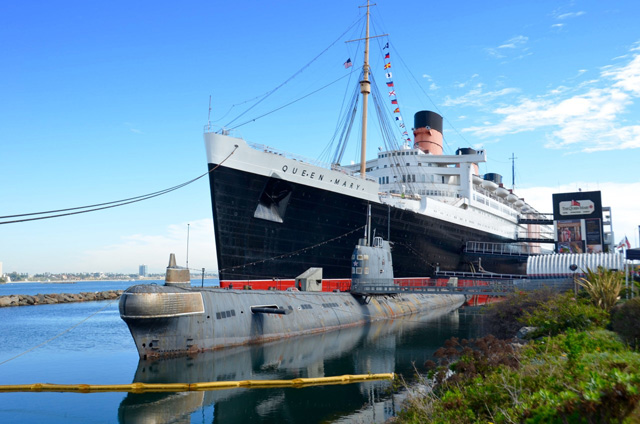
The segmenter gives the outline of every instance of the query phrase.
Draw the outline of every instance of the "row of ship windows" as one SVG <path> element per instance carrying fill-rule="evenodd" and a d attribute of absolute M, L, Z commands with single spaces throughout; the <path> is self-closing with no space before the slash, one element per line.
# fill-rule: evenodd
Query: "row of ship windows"
<path fill-rule="evenodd" d="M 419 190 L 419 194 L 421 195 L 430 196 L 453 197 L 460 198 L 460 194 L 456 192 L 440 190 Z"/>
<path fill-rule="evenodd" d="M 402 174 L 402 182 L 407 183 L 416 182 L 416 174 Z M 417 182 L 431 182 L 435 183 L 436 177 L 439 177 L 435 175 L 422 175 L 422 181 Z M 389 176 L 378 177 L 378 184 L 389 184 Z M 446 184 L 446 176 L 440 176 L 441 182 L 442 184 Z M 398 178 L 398 176 L 394 175 L 394 180 Z"/>
<path fill-rule="evenodd" d="M 357 260 L 368 260 L 369 258 L 367 254 L 361 255 L 363 254 L 358 254 L 357 256 Z M 356 255 L 354 254 L 353 253 L 351 259 L 354 260 L 356 259 Z"/>
<path fill-rule="evenodd" d="M 359 275 L 363 274 L 363 268 L 361 267 L 352 267 L 352 274 L 355 274 Z M 369 269 L 368 267 L 364 267 L 364 273 L 365 275 L 369 274 Z"/>
<path fill-rule="evenodd" d="M 418 152 L 416 151 L 403 151 L 401 152 L 396 152 L 380 154 L 379 153 L 378 158 L 384 158 L 394 156 L 416 155 L 417 155 Z"/>
<path fill-rule="evenodd" d="M 450 197 L 459 198 L 462 196 L 457 192 L 446 191 L 440 190 L 417 190 L 416 193 L 422 196 L 443 197 Z M 396 194 L 403 194 L 398 190 L 389 190 L 389 193 Z"/>
<path fill-rule="evenodd" d="M 417 166 L 422 166 L 422 163 L 418 161 Z M 395 165 L 396 167 L 400 167 L 403 165 L 398 163 L 398 164 Z M 426 166 L 436 166 L 429 163 L 428 162 Z M 406 166 L 411 166 L 411 164 L 410 163 L 406 163 Z M 395 164 L 390 164 L 389 167 L 394 167 L 394 165 Z M 387 167 L 386 163 L 383 167 L 383 168 L 387 168 Z M 377 169 L 380 169 L 378 166 Z"/>

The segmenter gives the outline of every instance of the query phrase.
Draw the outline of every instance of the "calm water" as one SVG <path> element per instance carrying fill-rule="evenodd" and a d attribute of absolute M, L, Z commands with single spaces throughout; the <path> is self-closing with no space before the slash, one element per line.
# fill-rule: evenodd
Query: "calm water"
<path fill-rule="evenodd" d="M 413 363 L 420 367 L 445 340 L 453 336 L 474 337 L 482 332 L 481 318 L 475 308 L 435 311 L 429 314 L 262 345 L 228 349 L 197 356 L 152 362 L 139 361 L 133 341 L 124 322 L 120 319 L 117 302 L 96 302 L 5 308 L 0 308 L 0 363 L 42 343 L 91 316 L 72 330 L 42 346 L 0 366 L 0 384 L 62 383 L 121 384 L 137 381 L 152 383 L 169 382 L 192 382 L 255 379 L 284 379 L 352 374 L 397 372 L 409 379 L 414 375 Z M 109 393 L 89 394 L 57 393 L 0 393 L 0 422 L 5 423 L 141 423 L 306 422 L 382 422 L 393 415 L 400 403 L 398 397 L 389 393 L 387 381 L 295 389 L 239 389 L 209 392 L 144 394 Z M 77 292 L 126 288 L 126 282 L 113 282 L 117 287 L 87 289 L 84 283 L 65 285 L 59 291 L 72 292 L 68 287 L 77 286 Z M 45 284 L 33 284 L 34 293 L 50 292 Z"/>
<path fill-rule="evenodd" d="M 0 284 L 0 296 L 19 294 L 31 295 L 40 294 L 63 293 L 73 293 L 118 290 L 123 290 L 133 285 L 140 284 L 164 284 L 164 279 L 158 280 L 126 281 L 85 281 L 74 283 L 41 283 L 33 282 Z M 192 285 L 199 287 L 203 284 L 205 286 L 219 286 L 219 279 L 209 279 L 205 278 L 203 283 L 200 279 L 192 279 Z"/>

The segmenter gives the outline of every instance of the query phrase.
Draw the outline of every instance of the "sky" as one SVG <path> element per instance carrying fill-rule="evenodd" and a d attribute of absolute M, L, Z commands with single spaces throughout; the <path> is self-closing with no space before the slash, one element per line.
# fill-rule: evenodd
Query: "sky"
<path fill-rule="evenodd" d="M 202 135 L 206 123 L 230 127 L 247 140 L 324 161 L 349 84 L 357 80 L 358 64 L 346 70 L 342 64 L 350 57 L 355 64 L 362 56 L 362 44 L 346 41 L 362 38 L 363 0 L 206 2 L 154 2 L 12 1 L 0 2 L 0 216 L 55 210 L 118 200 L 156 192 L 196 178 L 208 171 Z M 403 119 L 411 124 L 414 112 L 432 109 L 444 115 L 445 154 L 462 147 L 486 148 L 488 160 L 479 171 L 503 174 L 505 186 L 511 187 L 515 164 L 515 192 L 541 212 L 551 212 L 551 193 L 601 190 L 604 206 L 611 206 L 616 243 L 625 236 L 637 248 L 640 219 L 640 30 L 640 1 L 458 1 L 380 0 L 372 10 L 372 35 L 384 35 L 372 41 L 371 64 L 375 82 L 385 85 L 384 63 L 389 61 Z M 153 273 L 162 273 L 172 252 L 183 265 L 189 251 L 189 267 L 214 271 L 216 266 L 208 179 L 201 178 L 188 186 L 153 199 L 91 213 L 0 226 L 0 258 L 4 272 L 136 272 L 142 263 Z M 373 158 L 381 142 L 371 130 L 369 157 Z M 357 147 L 346 153 L 344 163 L 358 159 Z"/>

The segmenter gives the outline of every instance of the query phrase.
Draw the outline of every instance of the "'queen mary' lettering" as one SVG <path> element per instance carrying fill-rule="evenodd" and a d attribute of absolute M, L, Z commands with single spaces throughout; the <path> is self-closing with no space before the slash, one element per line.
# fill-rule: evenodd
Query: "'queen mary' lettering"
<path fill-rule="evenodd" d="M 308 171 L 307 169 L 296 167 L 292 167 L 291 169 L 286 165 L 282 165 L 282 171 L 286 173 L 288 172 L 294 175 L 299 175 L 303 177 L 316 180 L 323 181 L 325 175 L 317 173 L 314 171 Z"/>

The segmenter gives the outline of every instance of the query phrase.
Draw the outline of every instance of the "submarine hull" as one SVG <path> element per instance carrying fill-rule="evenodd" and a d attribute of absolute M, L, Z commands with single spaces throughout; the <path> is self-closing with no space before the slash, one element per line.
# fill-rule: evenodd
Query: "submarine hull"
<path fill-rule="evenodd" d="M 137 285 L 126 290 L 121 297 L 119 306 L 121 318 L 126 322 L 135 342 L 139 355 L 142 359 L 183 355 L 233 346 L 258 343 L 364 324 L 368 322 L 425 312 L 444 307 L 458 307 L 466 301 L 463 295 L 406 293 L 391 295 L 359 296 L 344 292 L 317 292 L 250 290 L 241 291 L 212 288 L 174 287 L 169 286 Z"/>

